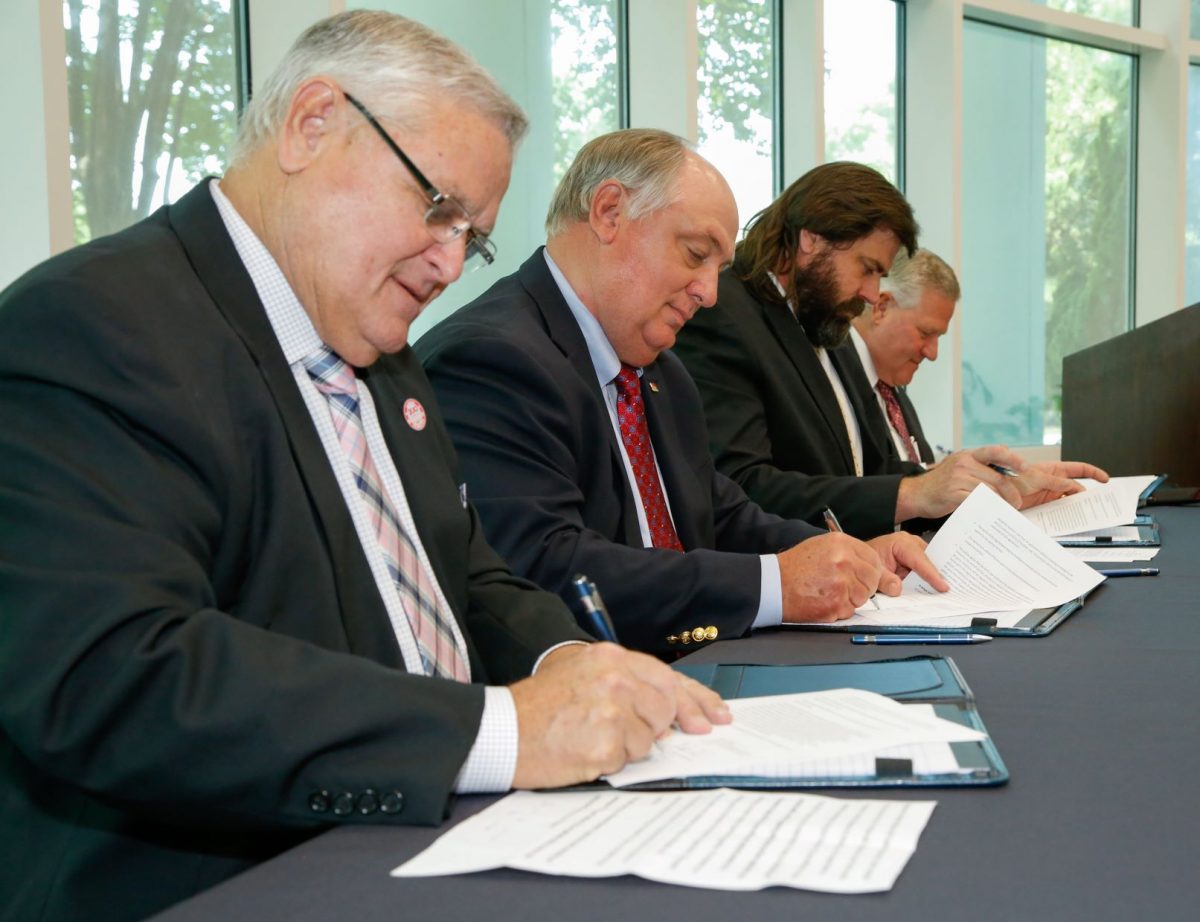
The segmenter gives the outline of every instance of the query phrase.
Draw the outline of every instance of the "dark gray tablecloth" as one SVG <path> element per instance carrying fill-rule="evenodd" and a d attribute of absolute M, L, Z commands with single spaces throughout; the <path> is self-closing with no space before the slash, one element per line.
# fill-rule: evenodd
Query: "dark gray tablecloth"
<path fill-rule="evenodd" d="M 1195 707 L 1200 694 L 1200 507 L 1158 509 L 1163 538 L 1159 577 L 1111 580 L 1049 637 L 1002 640 L 972 647 L 852 647 L 845 636 L 781 630 L 709 646 L 690 661 L 776 663 L 857 661 L 923 652 L 953 656 L 976 695 L 981 714 L 1012 775 L 1002 788 L 834 794 L 938 800 L 937 807 L 913 857 L 889 894 L 835 896 L 776 888 L 755 893 L 733 893 L 655 884 L 630 877 L 599 880 L 548 877 L 512 871 L 416 880 L 391 879 L 386 872 L 433 841 L 439 829 L 340 828 L 160 915 L 161 922 L 301 922 L 305 920 L 527 920 L 740 920 L 745 918 L 920 922 L 940 919 L 1085 921 L 1200 920 L 1200 740 Z M 459 800 L 451 822 L 460 821 L 494 800 L 478 797 Z"/>

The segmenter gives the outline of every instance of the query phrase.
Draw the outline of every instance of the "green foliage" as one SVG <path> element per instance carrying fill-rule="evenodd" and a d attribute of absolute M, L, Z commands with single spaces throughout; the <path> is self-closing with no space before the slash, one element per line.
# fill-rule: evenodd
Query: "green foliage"
<path fill-rule="evenodd" d="M 761 131 L 755 120 L 772 117 L 772 8 L 769 0 L 709 0 L 697 6 L 699 46 L 698 95 L 706 117 L 700 119 L 700 144 L 708 142 L 706 127 L 712 126 L 731 126 L 736 140 L 753 142 L 757 154 L 770 154 L 770 134 Z"/>
<path fill-rule="evenodd" d="M 896 166 L 894 159 L 885 161 L 870 157 L 866 153 L 873 138 L 881 134 L 894 145 L 897 135 L 895 93 L 895 82 L 891 81 L 882 99 L 859 111 L 855 119 L 844 131 L 826 136 L 826 157 L 827 161 L 844 160 L 856 161 L 872 167 L 894 182 Z"/>
<path fill-rule="evenodd" d="M 236 130 L 236 65 L 230 0 L 142 0 L 138 3 L 114 0 L 65 0 L 70 137 L 77 241 L 118 230 L 148 214 L 161 199 L 159 187 L 169 191 L 178 171 L 192 184 L 208 173 L 222 171 Z"/>
<path fill-rule="evenodd" d="M 555 184 L 562 177 L 578 150 L 588 139 L 619 127 L 619 86 L 617 52 L 617 32 L 613 0 L 552 0 L 550 11 L 551 38 L 555 52 L 552 80 L 553 107 L 557 118 L 554 157 Z M 575 52 L 569 60 L 560 60 L 557 49 L 570 48 Z"/>
<path fill-rule="evenodd" d="M 1057 425 L 1063 356 L 1126 330 L 1129 288 L 1132 64 L 1128 57 L 1060 42 L 1048 42 L 1046 93 L 1046 342 L 1045 365 L 1048 425 Z"/>

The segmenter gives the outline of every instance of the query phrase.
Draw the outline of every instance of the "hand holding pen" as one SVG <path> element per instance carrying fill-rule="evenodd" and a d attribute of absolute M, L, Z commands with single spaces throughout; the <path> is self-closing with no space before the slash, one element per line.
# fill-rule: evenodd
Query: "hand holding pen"
<path fill-rule="evenodd" d="M 825 507 L 823 511 L 823 517 L 827 530 L 833 534 L 844 534 L 844 531 L 831 507 Z M 878 610 L 879 607 L 872 594 L 868 601 L 873 609 Z"/>

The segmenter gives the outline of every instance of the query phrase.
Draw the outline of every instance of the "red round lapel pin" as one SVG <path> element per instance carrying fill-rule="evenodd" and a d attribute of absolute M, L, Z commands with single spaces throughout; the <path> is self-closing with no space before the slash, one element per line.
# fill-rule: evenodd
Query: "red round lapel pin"
<path fill-rule="evenodd" d="M 410 427 L 416 431 L 420 431 L 425 428 L 427 421 L 426 411 L 420 401 L 414 398 L 409 398 L 404 402 L 402 411 L 405 420 Z"/>

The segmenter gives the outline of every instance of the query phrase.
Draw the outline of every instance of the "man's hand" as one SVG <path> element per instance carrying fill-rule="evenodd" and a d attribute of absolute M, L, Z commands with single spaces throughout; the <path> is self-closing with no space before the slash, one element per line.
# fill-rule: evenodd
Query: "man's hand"
<path fill-rule="evenodd" d="M 902 532 L 876 537 L 867 543 L 877 552 L 886 571 L 880 582 L 879 590 L 888 595 L 897 596 L 901 591 L 901 581 L 911 571 L 915 571 L 939 592 L 947 591 L 950 587 L 925 553 L 926 543 L 917 536 Z"/>
<path fill-rule="evenodd" d="M 1068 495 L 1082 491 L 1083 487 L 1070 478 L 1089 478 L 1105 483 L 1110 478 L 1104 470 L 1083 462 L 1041 462 L 1024 466 L 1018 478 L 1014 478 L 1021 493 L 1021 505 L 1017 508 L 1026 509 Z"/>
<path fill-rule="evenodd" d="M 732 717 L 725 703 L 712 691 L 653 658 L 609 643 L 564 646 L 544 658 L 535 675 L 509 687 L 517 710 L 519 745 L 513 787 L 520 789 L 556 787 L 595 780 L 647 755 L 654 740 L 676 724 L 686 733 L 707 733 L 714 723 L 728 723 Z"/>
<path fill-rule="evenodd" d="M 953 512 L 980 483 L 985 483 L 1007 502 L 1017 508 L 1021 508 L 1022 497 L 1017 478 L 1007 477 L 987 465 L 995 463 L 1020 472 L 1025 466 L 1021 458 L 1004 446 L 987 446 L 969 451 L 959 451 L 948 456 L 925 473 L 902 478 L 897 499 L 896 519 L 898 523 L 914 518 L 939 518 Z"/>
<path fill-rule="evenodd" d="M 810 538 L 778 555 L 783 595 L 783 621 L 788 622 L 832 622 L 850 617 L 878 588 L 885 569 L 877 553 L 865 543 L 846 534 L 833 533 Z"/>

